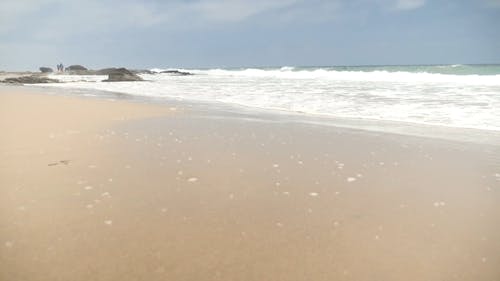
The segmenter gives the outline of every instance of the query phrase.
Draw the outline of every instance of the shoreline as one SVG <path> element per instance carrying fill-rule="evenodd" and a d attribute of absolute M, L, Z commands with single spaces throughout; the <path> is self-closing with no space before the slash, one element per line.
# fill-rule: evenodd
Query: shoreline
<path fill-rule="evenodd" d="M 250 115 L 265 115 L 267 119 L 277 119 L 273 116 L 285 116 L 290 120 L 382 132 L 447 139 L 470 142 L 497 144 L 500 139 L 500 129 L 497 125 L 499 116 L 494 110 L 498 100 L 494 94 L 497 90 L 498 80 L 494 78 L 498 73 L 498 67 L 463 66 L 448 65 L 441 67 L 408 66 L 392 73 L 389 66 L 381 66 L 353 72 L 348 69 L 312 68 L 307 71 L 292 67 L 284 67 L 273 69 L 262 68 L 233 70 L 229 69 L 169 69 L 131 70 L 148 82 L 100 83 L 106 77 L 105 73 L 115 68 L 49 74 L 48 77 L 57 78 L 62 84 L 47 84 L 48 88 L 53 89 L 65 94 L 74 92 L 78 94 L 125 98 L 153 103 L 167 103 L 180 102 L 196 107 L 201 112 L 206 106 L 212 111 L 222 111 L 237 114 L 244 112 Z M 489 74 L 480 79 L 479 74 Z"/>
<path fill-rule="evenodd" d="M 159 104 L 55 95 L 27 93 L 22 86 L 13 91 L 0 86 L 0 154 L 2 158 L 0 165 L 0 279 L 11 280 L 192 280 L 322 280 L 369 281 L 376 277 L 387 281 L 494 280 L 500 276 L 500 244 L 498 240 L 500 215 L 500 151 L 497 146 L 380 133 L 280 120 L 255 121 L 247 116 L 220 112 L 186 103 Z"/>
<path fill-rule="evenodd" d="M 449 126 L 386 120 L 348 118 L 325 115 L 286 111 L 284 110 L 259 108 L 243 105 L 218 102 L 210 102 L 169 97 L 141 96 L 118 92 L 91 89 L 61 88 L 48 85 L 40 86 L 26 86 L 21 86 L 35 91 L 42 91 L 47 90 L 56 95 L 81 97 L 88 98 L 120 100 L 150 104 L 165 105 L 173 104 L 177 106 L 191 108 L 199 113 L 208 112 L 208 116 L 220 114 L 222 118 L 228 117 L 236 118 L 240 117 L 258 120 L 265 122 L 286 122 L 343 128 L 349 130 L 359 130 L 371 133 L 426 138 L 463 143 L 482 144 L 496 146 L 500 145 L 500 131 L 473 128 Z"/>

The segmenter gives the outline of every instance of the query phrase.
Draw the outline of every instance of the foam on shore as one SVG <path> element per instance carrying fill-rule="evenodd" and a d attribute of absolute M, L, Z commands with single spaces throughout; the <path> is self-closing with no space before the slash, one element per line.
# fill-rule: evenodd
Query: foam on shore
<path fill-rule="evenodd" d="M 303 114 L 305 116 L 322 116 L 366 120 L 372 120 L 461 128 L 467 128 L 500 132 L 500 74 L 491 70 L 489 74 L 480 68 L 475 73 L 465 73 L 457 72 L 464 66 L 447 67 L 455 72 L 435 72 L 441 69 L 437 66 L 431 69 L 427 68 L 421 73 L 410 67 L 393 69 L 381 67 L 360 70 L 356 68 L 345 70 L 334 68 L 292 68 L 288 67 L 272 69 L 228 69 L 184 70 L 196 74 L 187 76 L 173 76 L 169 74 L 145 74 L 141 75 L 147 82 L 103 83 L 104 76 L 52 75 L 67 83 L 47 85 L 43 86 L 77 89 L 87 89 L 123 93 L 135 96 L 208 102 L 245 106 L 245 107 Z"/>

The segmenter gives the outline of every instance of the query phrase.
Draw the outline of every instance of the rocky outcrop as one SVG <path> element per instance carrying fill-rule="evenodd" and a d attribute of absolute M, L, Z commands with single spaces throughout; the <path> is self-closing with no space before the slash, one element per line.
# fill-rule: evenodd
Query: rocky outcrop
<path fill-rule="evenodd" d="M 139 69 L 137 70 L 131 70 L 131 72 L 133 72 L 135 74 L 155 74 L 157 73 L 150 70 L 144 69 Z"/>
<path fill-rule="evenodd" d="M 118 68 L 106 68 L 104 69 L 97 70 L 92 74 L 99 75 L 107 75 L 117 72 Z"/>
<path fill-rule="evenodd" d="M 159 72 L 159 73 L 163 74 L 167 74 L 179 76 L 184 76 L 193 75 L 193 73 L 187 72 L 176 70 L 167 70 Z"/>
<path fill-rule="evenodd" d="M 65 71 L 87 71 L 88 69 L 83 66 L 79 65 L 73 65 L 66 67 Z"/>
<path fill-rule="evenodd" d="M 133 74 L 157 74 L 157 72 L 154 72 L 150 70 L 138 69 L 140 70 L 131 70 L 124 68 L 115 68 L 117 67 L 110 68 L 106 68 L 98 70 L 91 70 L 79 65 L 74 65 L 67 67 L 65 71 L 65 74 L 72 75 L 107 75 L 119 73 L 124 69 Z"/>
<path fill-rule="evenodd" d="M 94 72 L 89 70 L 83 66 L 79 65 L 73 65 L 69 66 L 64 69 L 65 73 L 65 74 L 74 75 L 91 75 L 94 74 L 90 72 Z"/>
<path fill-rule="evenodd" d="M 137 75 L 130 71 L 125 68 L 118 68 L 114 69 L 108 69 L 105 71 L 109 71 L 108 75 L 108 79 L 102 81 L 105 82 L 111 82 L 132 81 L 143 81 L 143 79 Z"/>
<path fill-rule="evenodd" d="M 0 82 L 14 84 L 30 84 L 51 83 L 58 83 L 61 81 L 54 79 L 53 79 L 43 76 L 29 75 L 31 76 L 27 76 L 13 77 L 7 78 Z"/>
<path fill-rule="evenodd" d="M 49 67 L 40 67 L 39 70 L 43 73 L 52 73 L 53 71 L 53 69 Z"/>

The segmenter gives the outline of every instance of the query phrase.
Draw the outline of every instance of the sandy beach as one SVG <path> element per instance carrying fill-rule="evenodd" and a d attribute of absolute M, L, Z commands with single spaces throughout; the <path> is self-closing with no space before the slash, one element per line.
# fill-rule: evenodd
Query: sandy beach
<path fill-rule="evenodd" d="M 182 104 L 149 104 L 144 102 L 51 95 L 51 90 L 8 86 L 0 87 L 0 280 L 256 280 L 436 281 L 440 280 L 475 281 L 500 281 L 500 146 L 417 137 L 292 122 L 282 115 L 270 120 L 224 115 L 208 110 L 202 113 Z"/>

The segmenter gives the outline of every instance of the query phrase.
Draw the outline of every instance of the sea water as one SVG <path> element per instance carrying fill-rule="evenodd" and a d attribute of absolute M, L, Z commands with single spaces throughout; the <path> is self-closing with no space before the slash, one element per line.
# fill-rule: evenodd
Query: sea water
<path fill-rule="evenodd" d="M 158 73 L 168 68 L 156 68 L 151 70 L 158 74 L 141 74 L 146 82 L 101 82 L 107 76 L 53 75 L 57 78 L 68 83 L 49 85 L 55 87 L 107 91 L 145 97 L 185 100 L 237 105 L 253 108 L 296 113 L 306 116 L 323 116 L 362 120 L 373 120 L 462 128 L 496 131 L 500 132 L 500 65 L 435 65 L 431 66 L 374 66 L 239 68 L 197 69 L 181 69 L 195 75 L 179 76 Z"/>

